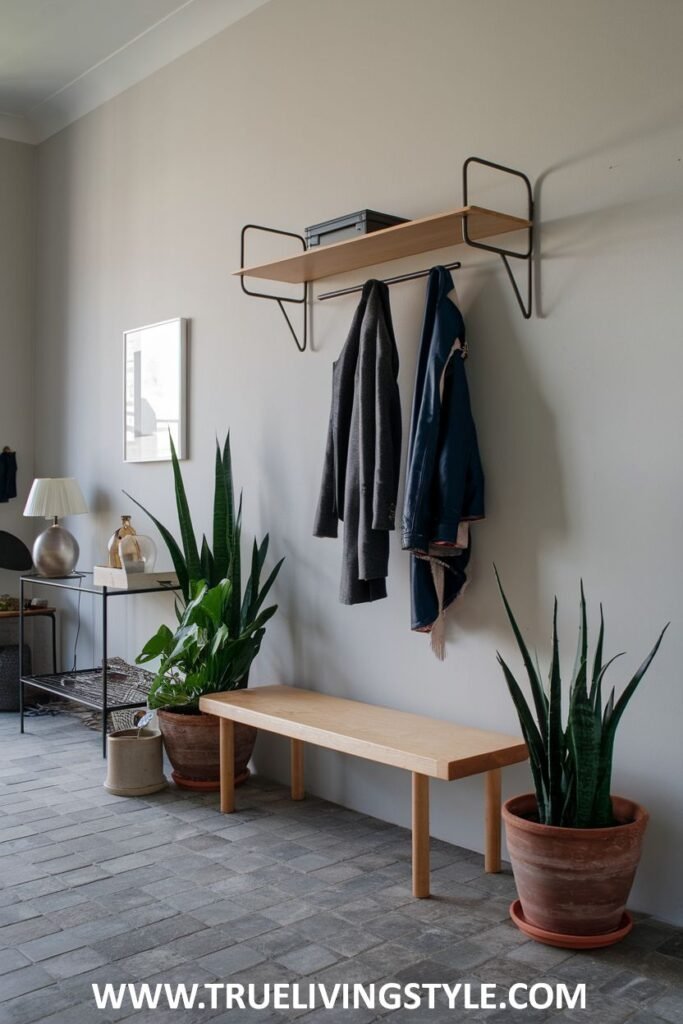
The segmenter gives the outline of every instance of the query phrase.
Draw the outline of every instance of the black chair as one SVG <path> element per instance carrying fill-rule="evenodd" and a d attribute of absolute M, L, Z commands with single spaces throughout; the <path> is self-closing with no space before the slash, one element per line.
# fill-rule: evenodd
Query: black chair
<path fill-rule="evenodd" d="M 0 530 L 0 569 L 22 572 L 26 572 L 31 569 L 33 564 L 31 553 L 22 540 L 8 532 Z"/>

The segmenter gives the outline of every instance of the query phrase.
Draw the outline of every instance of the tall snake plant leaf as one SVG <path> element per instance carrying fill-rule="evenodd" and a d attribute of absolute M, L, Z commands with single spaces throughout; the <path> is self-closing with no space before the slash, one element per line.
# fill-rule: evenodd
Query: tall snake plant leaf
<path fill-rule="evenodd" d="M 220 445 L 216 438 L 215 471 L 213 521 L 213 549 L 215 580 L 211 582 L 216 582 L 226 576 L 228 569 L 230 554 L 230 540 L 228 522 L 228 492 L 222 455 Z"/>
<path fill-rule="evenodd" d="M 583 662 L 574 681 L 574 685 L 570 700 L 569 716 L 571 723 L 570 736 L 571 752 L 575 782 L 575 827 L 582 828 L 590 827 L 597 783 L 597 769 L 599 756 L 600 736 L 599 724 L 596 723 L 586 688 L 586 663 Z"/>
<path fill-rule="evenodd" d="M 185 557 L 189 576 L 191 580 L 199 579 L 202 574 L 200 559 L 181 471 L 172 437 L 169 433 L 175 487 L 177 511 Z"/>
<path fill-rule="evenodd" d="M 587 668 L 587 646 L 588 642 L 587 615 L 585 596 L 584 591 L 583 582 L 581 579 L 580 586 L 580 620 L 577 647 L 571 685 L 570 686 L 570 698 L 580 679 L 585 691 L 587 684 L 587 680 L 586 676 Z"/>
<path fill-rule="evenodd" d="M 190 578 L 185 557 L 172 534 L 148 509 L 124 490 L 123 493 L 151 519 L 161 535 L 169 551 L 184 600 L 189 600 Z"/>
<path fill-rule="evenodd" d="M 555 597 L 553 615 L 552 656 L 549 677 L 549 686 L 547 740 L 548 789 L 549 797 L 548 813 L 552 824 L 560 824 L 564 803 L 563 789 L 564 733 L 562 722 L 562 700 L 558 634 L 557 625 L 558 603 Z"/>
<path fill-rule="evenodd" d="M 259 546 L 254 538 L 252 549 L 251 571 L 244 590 L 244 595 L 241 608 L 241 616 L 240 620 L 242 626 L 249 621 L 248 611 L 252 603 L 254 591 L 258 588 L 260 574 L 259 557 Z"/>
<path fill-rule="evenodd" d="M 230 564 L 228 575 L 232 581 L 235 598 L 232 604 L 230 619 L 230 628 L 233 636 L 241 635 L 241 604 L 240 597 L 242 593 L 241 574 L 241 532 L 242 510 L 242 494 L 240 494 L 237 515 L 235 516 L 232 535 L 233 539 Z"/>
<path fill-rule="evenodd" d="M 223 450 L 223 471 L 226 493 L 227 515 L 227 523 L 226 534 L 230 544 L 234 536 L 235 526 L 234 492 L 230 438 L 230 432 L 228 432 Z"/>
<path fill-rule="evenodd" d="M 206 535 L 203 534 L 200 558 L 202 577 L 206 580 L 209 585 L 213 585 L 213 557 L 207 541 Z"/>
<path fill-rule="evenodd" d="M 574 824 L 576 810 L 575 805 L 575 777 L 573 767 L 568 757 L 565 761 L 564 790 L 565 797 L 559 824 L 562 827 L 570 827 Z"/>
<path fill-rule="evenodd" d="M 592 684 L 589 698 L 596 720 L 602 723 L 603 718 L 602 703 L 602 684 L 606 673 L 614 661 L 623 656 L 625 652 L 619 652 L 607 661 L 602 667 L 597 678 Z"/>
<path fill-rule="evenodd" d="M 599 690 L 599 684 L 598 682 L 601 677 L 602 670 L 604 638 L 604 616 L 602 603 L 600 603 L 600 623 L 597 643 L 595 649 L 589 699 L 593 707 L 596 708 L 596 696 L 598 705 L 600 702 L 599 695 L 595 692 Z"/>
<path fill-rule="evenodd" d="M 659 648 L 670 623 L 667 623 L 661 632 L 652 649 L 627 685 L 614 706 L 614 710 L 611 716 L 607 726 L 614 734 L 620 719 L 643 677 L 647 671 Z"/>
<path fill-rule="evenodd" d="M 251 573 L 245 589 L 241 612 L 241 621 L 243 626 L 255 617 L 265 596 L 261 596 L 260 583 L 261 575 L 267 554 L 269 543 L 269 535 L 266 534 L 260 546 L 254 541 L 252 556 Z"/>
<path fill-rule="evenodd" d="M 504 591 L 497 569 L 494 564 L 494 570 L 498 586 L 506 612 L 522 657 L 529 680 L 536 711 L 536 715 L 543 742 L 547 744 L 547 732 L 548 700 L 540 676 L 537 672 Z"/>
<path fill-rule="evenodd" d="M 525 698 L 513 674 L 498 651 L 497 659 L 502 669 L 514 704 L 517 711 L 525 741 L 529 750 L 530 763 L 535 786 L 538 806 L 539 820 L 543 823 L 547 823 L 549 787 L 547 773 L 547 758 L 545 744 Z"/>
<path fill-rule="evenodd" d="M 282 565 L 285 560 L 283 556 L 275 566 L 269 575 L 260 591 L 256 596 L 256 598 L 252 605 L 250 612 L 250 618 L 257 614 L 276 579 Z"/>
<path fill-rule="evenodd" d="M 615 703 L 613 690 L 608 707 L 609 715 L 606 714 L 603 726 L 595 801 L 595 814 L 600 820 L 611 819 L 612 811 L 610 798 L 613 754 L 616 731 L 622 715 L 647 671 L 659 648 L 669 624 L 668 622 L 661 632 L 653 647 Z"/>
<path fill-rule="evenodd" d="M 261 629 L 276 612 L 278 607 L 277 605 L 272 605 L 265 609 L 249 624 L 248 628 L 245 632 L 245 635 L 250 635 L 253 631 Z"/>

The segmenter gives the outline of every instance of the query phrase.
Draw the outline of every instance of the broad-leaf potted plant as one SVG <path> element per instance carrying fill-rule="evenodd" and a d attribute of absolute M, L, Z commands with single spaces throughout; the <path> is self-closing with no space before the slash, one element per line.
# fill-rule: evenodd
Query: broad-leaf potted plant
<path fill-rule="evenodd" d="M 611 793 L 613 751 L 617 727 L 627 706 L 657 652 L 667 626 L 663 629 L 651 651 L 617 698 L 614 687 L 604 702 L 602 691 L 605 674 L 619 654 L 604 662 L 604 619 L 601 605 L 599 630 L 591 665 L 589 665 L 586 600 L 581 584 L 579 641 L 569 693 L 567 718 L 564 722 L 557 627 L 557 598 L 554 605 L 551 661 L 547 689 L 543 684 L 537 660 L 532 659 L 496 572 L 500 592 L 528 677 L 532 698 L 531 705 L 501 654 L 497 654 L 528 747 L 535 792 L 508 799 L 503 808 L 507 843 L 519 899 L 512 904 L 511 915 L 518 927 L 539 941 L 567 948 L 594 948 L 613 944 L 629 932 L 633 924 L 625 909 L 640 857 L 642 841 L 649 815 L 641 805 Z"/>
<path fill-rule="evenodd" d="M 177 575 L 182 597 L 175 606 L 179 626 L 174 630 L 163 624 L 136 659 L 139 664 L 160 660 L 149 694 L 149 707 L 158 711 L 158 720 L 176 783 L 185 788 L 212 790 L 219 789 L 219 719 L 199 712 L 199 699 L 203 694 L 245 688 L 248 684 L 250 666 L 259 652 L 267 621 L 274 615 L 277 605 L 262 608 L 284 559 L 277 563 L 261 586 L 261 578 L 270 542 L 267 534 L 260 544 L 254 541 L 248 578 L 242 588 L 241 530 L 242 526 L 242 497 L 235 508 L 229 434 L 223 447 L 216 443 L 212 547 L 204 535 L 200 546 L 197 542 L 178 459 L 171 441 L 176 503 L 181 537 L 181 542 L 135 498 L 131 498 L 155 523 L 168 548 Z M 239 723 L 235 731 L 235 784 L 246 781 L 257 730 Z"/>

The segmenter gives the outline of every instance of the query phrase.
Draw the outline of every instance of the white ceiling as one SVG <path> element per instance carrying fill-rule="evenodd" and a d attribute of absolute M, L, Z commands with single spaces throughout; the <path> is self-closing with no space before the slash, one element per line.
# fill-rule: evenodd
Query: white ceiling
<path fill-rule="evenodd" d="M 252 11 L 268 0 L 0 0 L 0 136 L 37 143 Z"/>

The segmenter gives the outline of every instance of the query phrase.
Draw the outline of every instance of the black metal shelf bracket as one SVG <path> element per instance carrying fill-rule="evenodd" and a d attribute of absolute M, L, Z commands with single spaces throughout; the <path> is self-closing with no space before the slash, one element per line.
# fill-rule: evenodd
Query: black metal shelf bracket
<path fill-rule="evenodd" d="M 280 296 L 254 291 L 248 288 L 245 282 L 245 276 L 241 275 L 240 279 L 242 290 L 247 295 L 271 300 L 276 302 L 285 320 L 299 352 L 303 352 L 307 349 L 308 333 L 307 301 L 308 297 L 308 283 L 303 283 L 303 296 L 299 298 Z M 242 228 L 240 242 L 240 267 L 245 267 L 245 243 L 247 232 L 251 230 L 256 230 L 298 239 L 302 244 L 303 250 L 306 251 L 306 242 L 303 236 L 296 233 L 255 224 L 247 224 Z M 303 339 L 300 341 L 290 318 L 285 308 L 284 303 L 304 306 L 303 315 Z"/>
<path fill-rule="evenodd" d="M 520 252 L 474 240 L 469 236 L 467 215 L 463 219 L 463 241 L 471 247 L 499 254 L 502 260 L 519 306 L 525 319 L 530 319 L 532 313 L 533 293 L 533 272 L 534 208 L 532 187 L 528 176 L 515 169 L 477 157 L 470 157 L 463 163 L 463 206 L 469 206 L 469 166 L 474 163 L 488 167 L 520 178 L 524 183 L 526 191 L 528 212 L 527 217 L 530 223 L 527 230 L 527 246 L 525 251 Z M 523 298 L 509 263 L 509 258 L 525 261 L 527 266 L 526 299 Z"/>

